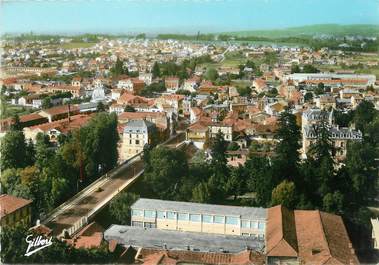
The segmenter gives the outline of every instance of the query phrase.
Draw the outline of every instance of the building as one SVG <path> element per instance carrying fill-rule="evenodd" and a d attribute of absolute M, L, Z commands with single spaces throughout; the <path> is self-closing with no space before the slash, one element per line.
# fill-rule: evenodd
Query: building
<path fill-rule="evenodd" d="M 1 227 L 13 227 L 17 225 L 22 224 L 27 226 L 31 226 L 31 207 L 32 201 L 6 194 L 2 194 L 0 197 L 0 221 Z"/>
<path fill-rule="evenodd" d="M 328 73 L 295 73 L 285 76 L 284 79 L 285 81 L 292 80 L 297 83 L 302 82 L 306 82 L 314 84 L 323 83 L 326 85 L 333 84 L 344 84 L 349 85 L 353 84 L 366 87 L 367 86 L 374 85 L 376 81 L 376 75 L 354 74 L 350 74 Z"/>
<path fill-rule="evenodd" d="M 123 79 L 118 81 L 117 86 L 118 89 L 124 89 L 130 93 L 135 94 L 140 94 L 145 85 L 144 81 L 141 80 L 137 78 L 129 78 L 127 79 Z"/>
<path fill-rule="evenodd" d="M 190 251 L 208 253 L 239 253 L 247 250 L 253 250 L 256 252 L 261 252 L 264 247 L 264 240 L 258 238 L 247 240 L 245 237 L 228 235 L 210 234 L 196 232 L 192 232 L 165 230 L 150 228 L 149 230 L 142 227 L 132 226 L 113 225 L 104 232 L 104 239 L 109 242 L 113 240 L 126 247 L 132 246 L 138 248 L 158 249 L 163 250 L 171 250 Z"/>
<path fill-rule="evenodd" d="M 377 218 L 373 219 L 371 219 L 372 229 L 372 247 L 375 249 L 379 250 L 379 219 Z"/>
<path fill-rule="evenodd" d="M 132 120 L 127 122 L 124 128 L 121 147 L 120 154 L 120 159 L 125 160 L 136 155 L 137 154 L 142 152 L 146 144 L 154 144 L 154 135 L 156 132 L 156 127 L 154 123 L 144 120 Z"/>
<path fill-rule="evenodd" d="M 279 205 L 268 209 L 268 219 L 266 231 L 266 244 L 265 248 L 268 264 L 312 264 L 316 265 L 327 264 L 359 264 L 344 224 L 341 217 L 336 215 L 323 212 L 316 210 L 289 210 Z"/>
<path fill-rule="evenodd" d="M 165 230 L 174 230 L 179 231 L 241 236 L 264 239 L 265 235 L 265 231 L 267 210 L 262 208 L 213 205 L 196 203 L 147 199 L 141 198 L 131 206 L 131 225 L 135 227 L 155 228 Z"/>
<path fill-rule="evenodd" d="M 334 147 L 336 151 L 335 155 L 337 160 L 342 160 L 346 157 L 347 151 L 347 147 L 348 141 L 358 141 L 362 140 L 362 134 L 359 130 L 355 130 L 350 128 L 341 128 L 337 126 L 328 126 L 329 134 L 330 138 L 333 143 Z M 312 144 L 316 142 L 320 135 L 319 128 L 316 124 L 312 126 L 305 126 L 303 131 L 302 152 L 306 155 L 310 148 Z"/>
<path fill-rule="evenodd" d="M 165 79 L 165 86 L 168 91 L 174 92 L 178 90 L 179 88 L 179 80 L 180 82 L 179 78 L 175 77 L 168 77 L 166 78 Z"/>

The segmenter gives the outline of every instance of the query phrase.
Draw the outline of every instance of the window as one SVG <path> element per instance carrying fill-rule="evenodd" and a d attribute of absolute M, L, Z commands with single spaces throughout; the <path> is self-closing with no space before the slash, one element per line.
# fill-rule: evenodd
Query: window
<path fill-rule="evenodd" d="M 226 224 L 231 225 L 238 225 L 239 221 L 239 218 L 235 217 L 228 217 L 227 215 L 226 220 Z"/>
<path fill-rule="evenodd" d="M 190 220 L 193 222 L 200 222 L 201 220 L 201 215 L 199 214 L 191 214 L 190 216 Z"/>
<path fill-rule="evenodd" d="M 265 223 L 261 222 L 259 222 L 258 225 L 258 229 L 263 230 L 265 227 Z"/>
<path fill-rule="evenodd" d="M 178 216 L 178 220 L 184 221 L 188 221 L 189 219 L 189 214 L 185 213 L 179 213 Z"/>
<path fill-rule="evenodd" d="M 244 220 L 242 220 L 242 224 L 241 222 L 242 228 L 250 228 L 250 221 Z"/>
<path fill-rule="evenodd" d="M 258 222 L 251 222 L 251 228 L 257 229 L 258 227 Z"/>
<path fill-rule="evenodd" d="M 203 215 L 203 222 L 206 223 L 213 223 L 213 216 L 209 215 Z"/>
<path fill-rule="evenodd" d="M 144 225 L 145 228 L 156 228 L 156 227 L 155 223 L 149 222 L 145 222 Z"/>
<path fill-rule="evenodd" d="M 137 140 L 135 141 L 136 145 L 139 145 L 141 143 L 139 142 L 141 141 Z"/>
<path fill-rule="evenodd" d="M 223 224 L 224 224 L 224 216 L 214 216 L 214 223 Z"/>
<path fill-rule="evenodd" d="M 144 216 L 143 210 L 132 210 L 132 216 L 142 216 L 140 217 Z"/>
<path fill-rule="evenodd" d="M 176 213 L 174 212 L 167 212 L 167 219 L 176 220 Z"/>
<path fill-rule="evenodd" d="M 141 227 L 143 227 L 143 222 L 133 221 L 132 222 L 132 226 Z"/>
<path fill-rule="evenodd" d="M 149 210 L 145 210 L 144 213 L 144 217 L 151 218 L 155 218 L 156 216 L 156 212 L 154 211 Z"/>
<path fill-rule="evenodd" d="M 132 140 L 129 140 L 129 144 L 132 144 Z"/>
<path fill-rule="evenodd" d="M 166 217 L 166 213 L 163 211 L 157 211 L 157 219 L 165 219 Z"/>

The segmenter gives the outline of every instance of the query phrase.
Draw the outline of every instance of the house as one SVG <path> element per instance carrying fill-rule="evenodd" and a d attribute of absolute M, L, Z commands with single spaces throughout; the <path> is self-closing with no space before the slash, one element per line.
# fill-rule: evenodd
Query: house
<path fill-rule="evenodd" d="M 151 85 L 153 77 L 152 73 L 140 73 L 138 77 L 139 79 L 140 80 L 144 82 L 147 86 Z"/>
<path fill-rule="evenodd" d="M 316 107 L 322 110 L 328 110 L 332 108 L 333 109 L 337 108 L 336 107 L 336 99 L 331 95 L 323 94 L 325 95 L 320 95 L 320 96 L 314 99 L 315 104 L 316 102 Z"/>
<path fill-rule="evenodd" d="M 144 150 L 145 145 L 150 145 L 155 143 L 156 131 L 156 127 L 154 123 L 144 120 L 132 120 L 127 122 L 124 127 L 121 147 L 120 154 L 120 160 L 126 160 L 140 153 Z"/>
<path fill-rule="evenodd" d="M 173 92 L 177 91 L 179 88 L 179 83 L 180 79 L 177 77 L 169 77 L 165 78 L 165 86 L 168 91 Z"/>
<path fill-rule="evenodd" d="M 64 93 L 68 92 L 72 94 L 73 97 L 81 97 L 85 95 L 85 91 L 83 87 L 84 86 L 78 86 L 60 85 L 52 85 L 54 86 L 50 86 L 46 87 L 46 91 L 50 93 L 57 93 L 59 92 Z"/>
<path fill-rule="evenodd" d="M 339 216 L 317 210 L 289 210 L 283 206 L 279 205 L 268 209 L 267 223 L 266 227 L 266 255 L 268 264 L 312 264 L 316 265 L 331 264 L 360 264 L 351 243 L 342 218 Z"/>
<path fill-rule="evenodd" d="M 199 82 L 198 78 L 190 78 L 192 79 L 188 79 L 184 81 L 183 86 L 183 90 L 186 90 L 192 92 L 196 92 L 197 88 L 198 88 Z"/>
<path fill-rule="evenodd" d="M 35 143 L 38 133 L 42 133 L 48 136 L 51 142 L 56 143 L 58 140 L 59 135 L 63 134 L 66 135 L 73 130 L 81 127 L 88 123 L 91 118 L 92 117 L 88 115 L 81 114 L 75 115 L 68 118 L 57 120 L 51 122 L 33 126 L 23 128 L 23 130 L 26 139 L 30 139 Z"/>
<path fill-rule="evenodd" d="M 266 92 L 268 89 L 268 88 L 267 84 L 265 80 L 260 78 L 256 78 L 253 82 L 253 86 L 258 93 Z"/>
<path fill-rule="evenodd" d="M 0 221 L 1 227 L 14 227 L 18 225 L 22 224 L 28 227 L 31 225 L 31 207 L 32 201 L 6 194 L 0 194 Z"/>
<path fill-rule="evenodd" d="M 112 89 L 111 94 L 111 99 L 113 100 L 117 100 L 121 97 L 124 92 L 124 90 L 122 89 L 118 89 L 118 88 L 116 89 Z"/>
<path fill-rule="evenodd" d="M 118 116 L 118 123 L 121 124 L 125 124 L 129 122 L 129 121 L 138 120 L 145 120 L 155 124 L 157 128 L 158 137 L 160 141 L 166 140 L 170 133 L 170 129 L 171 125 L 169 120 L 164 112 L 124 112 L 119 115 Z"/>
<path fill-rule="evenodd" d="M 118 81 L 117 86 L 118 89 L 124 89 L 130 93 L 135 94 L 140 94 L 145 85 L 144 81 L 141 80 L 137 78 L 128 78 L 126 79 L 122 79 Z"/>
<path fill-rule="evenodd" d="M 61 105 L 63 106 L 59 106 L 47 109 L 41 110 L 38 114 L 43 117 L 47 118 L 49 122 L 60 119 L 68 117 L 70 115 L 74 115 L 79 113 L 80 109 L 78 105 Z"/>
<path fill-rule="evenodd" d="M 193 143 L 196 147 L 200 149 L 204 149 L 207 142 L 208 142 L 209 136 L 209 131 L 208 126 L 210 122 L 211 124 L 210 118 L 208 121 L 206 117 L 202 117 L 201 120 L 198 121 L 192 124 L 187 128 L 186 133 L 186 141 L 189 141 Z"/>

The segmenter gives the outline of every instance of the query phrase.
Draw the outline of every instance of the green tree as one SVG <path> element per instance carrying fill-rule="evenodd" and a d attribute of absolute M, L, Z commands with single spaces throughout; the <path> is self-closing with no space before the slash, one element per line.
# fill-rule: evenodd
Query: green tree
<path fill-rule="evenodd" d="M 2 158 L 1 159 L 1 170 L 4 170 L 8 168 L 22 168 L 28 165 L 28 161 L 31 159 L 27 157 L 27 147 L 24 135 L 22 131 L 9 131 L 1 140 L 1 144 L 0 149 Z"/>
<path fill-rule="evenodd" d="M 101 101 L 99 102 L 98 102 L 96 110 L 98 112 L 104 112 L 106 110 L 104 105 Z"/>
<path fill-rule="evenodd" d="M 53 105 L 51 101 L 51 98 L 49 97 L 45 97 L 42 101 L 42 109 L 47 109 L 52 107 Z"/>
<path fill-rule="evenodd" d="M 204 78 L 213 82 L 219 77 L 218 73 L 216 69 L 212 67 L 208 67 L 204 77 L 206 77 Z"/>
<path fill-rule="evenodd" d="M 192 197 L 191 201 L 199 203 L 210 203 L 211 199 L 211 195 L 210 190 L 207 183 L 205 182 L 201 182 L 194 188 L 192 193 Z"/>
<path fill-rule="evenodd" d="M 117 56 L 117 59 L 115 65 L 115 66 L 110 69 L 111 74 L 113 77 L 117 77 L 124 74 L 128 74 L 128 72 L 126 68 L 124 68 L 124 64 Z"/>
<path fill-rule="evenodd" d="M 304 100 L 307 102 L 309 102 L 313 100 L 313 93 L 311 92 L 307 92 L 304 96 Z"/>
<path fill-rule="evenodd" d="M 291 68 L 291 72 L 292 74 L 295 73 L 301 73 L 301 70 L 298 64 L 292 64 Z"/>
<path fill-rule="evenodd" d="M 124 112 L 136 112 L 135 108 L 129 105 L 128 105 L 124 108 Z"/>
<path fill-rule="evenodd" d="M 271 205 L 275 206 L 276 205 L 280 204 L 288 208 L 293 209 L 295 205 L 296 199 L 296 193 L 295 184 L 292 182 L 285 180 L 282 182 L 277 186 L 273 189 L 272 194 Z"/>
<path fill-rule="evenodd" d="M 174 197 L 177 190 L 178 186 L 181 182 L 182 178 L 188 176 L 188 166 L 185 154 L 182 150 L 172 150 L 166 147 L 160 146 L 150 151 L 148 157 L 145 158 L 146 164 L 144 176 L 144 179 L 146 182 L 152 189 L 156 196 L 162 199 L 170 199 Z"/>
<path fill-rule="evenodd" d="M 306 73 L 318 73 L 321 71 L 317 69 L 317 68 L 310 64 L 307 64 L 303 66 L 303 71 L 301 72 Z"/>
<path fill-rule="evenodd" d="M 323 210 L 327 212 L 338 214 L 343 214 L 344 203 L 344 199 L 342 194 L 338 191 L 336 191 L 332 193 L 327 193 L 323 198 Z"/>
<path fill-rule="evenodd" d="M 139 199 L 139 196 L 133 193 L 124 192 L 120 192 L 115 198 L 114 197 L 110 203 L 109 208 L 110 215 L 114 221 L 116 223 L 122 225 L 130 225 L 131 215 L 130 216 L 131 211 L 131 208 L 130 208 L 133 203 Z"/>
<path fill-rule="evenodd" d="M 378 112 L 375 108 L 373 104 L 373 103 L 363 100 L 357 107 L 354 112 L 353 121 L 355 124 L 356 128 L 360 130 L 364 133 L 365 133 L 366 126 L 378 116 Z"/>
<path fill-rule="evenodd" d="M 12 118 L 12 123 L 10 127 L 11 130 L 14 131 L 21 131 L 22 129 L 23 128 L 18 114 L 15 114 Z"/>
<path fill-rule="evenodd" d="M 49 137 L 46 135 L 42 133 L 38 133 L 36 137 L 36 143 L 35 147 L 36 153 L 35 155 L 36 159 L 36 166 L 40 169 L 44 168 L 45 167 L 49 164 L 50 158 L 54 157 L 54 152 L 50 145 Z"/>
<path fill-rule="evenodd" d="M 282 112 L 279 118 L 279 127 L 277 131 L 275 136 L 279 141 L 275 149 L 276 156 L 273 161 L 273 167 L 277 177 L 278 182 L 285 179 L 292 180 L 296 179 L 298 175 L 298 165 L 300 161 L 299 151 L 301 147 L 300 143 L 301 137 L 300 133 L 300 129 L 296 122 L 296 116 L 290 113 L 288 109 L 287 111 Z"/>
<path fill-rule="evenodd" d="M 161 73 L 159 64 L 156 62 L 155 62 L 153 66 L 152 71 L 153 78 L 156 78 L 161 76 Z"/>

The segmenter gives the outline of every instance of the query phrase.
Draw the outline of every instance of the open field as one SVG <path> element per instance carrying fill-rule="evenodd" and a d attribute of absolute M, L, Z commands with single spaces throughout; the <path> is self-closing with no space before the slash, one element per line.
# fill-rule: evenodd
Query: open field
<path fill-rule="evenodd" d="M 62 48 L 67 49 L 86 48 L 91 47 L 95 45 L 97 43 L 93 42 L 72 42 L 70 43 L 65 43 L 61 45 L 58 45 Z"/>

